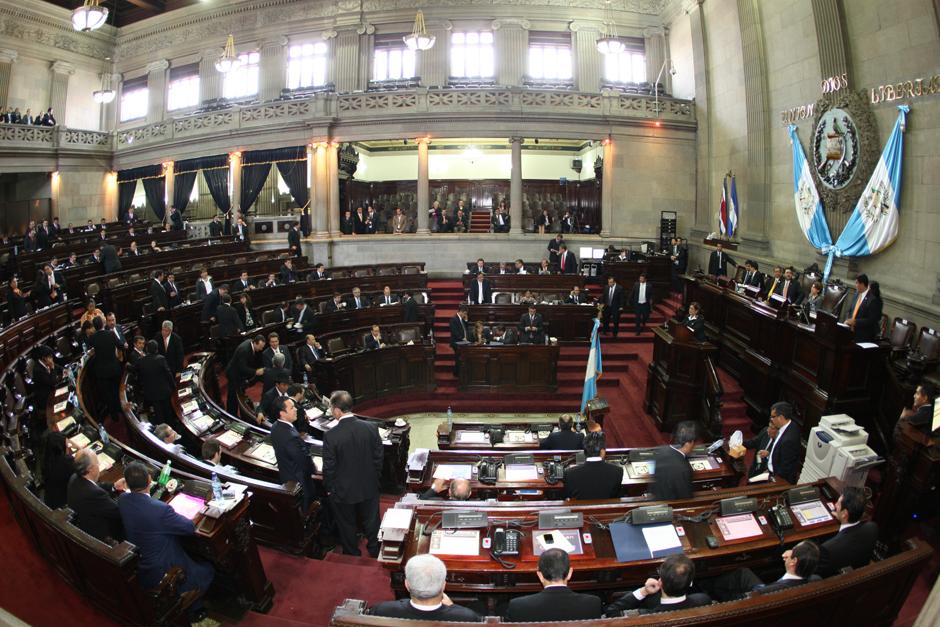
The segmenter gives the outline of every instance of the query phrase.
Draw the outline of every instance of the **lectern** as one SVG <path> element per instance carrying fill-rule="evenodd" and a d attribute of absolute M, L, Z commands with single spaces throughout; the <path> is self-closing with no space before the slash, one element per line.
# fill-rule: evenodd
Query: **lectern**
<path fill-rule="evenodd" d="M 701 423 L 708 432 L 720 431 L 720 425 L 714 424 L 717 419 L 717 405 L 720 388 L 711 358 L 717 349 L 710 343 L 696 341 L 688 327 L 671 318 L 666 329 L 659 327 L 654 328 L 654 347 L 653 358 L 648 369 L 645 409 L 654 419 L 660 430 L 671 431 L 680 421 L 691 420 Z"/>

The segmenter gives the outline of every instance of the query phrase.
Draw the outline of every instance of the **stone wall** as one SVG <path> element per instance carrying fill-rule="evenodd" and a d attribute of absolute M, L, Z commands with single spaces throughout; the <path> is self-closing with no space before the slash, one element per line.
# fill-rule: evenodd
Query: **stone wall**
<path fill-rule="evenodd" d="M 85 223 L 89 218 L 97 222 L 103 217 L 110 221 L 117 219 L 117 185 L 114 175 L 98 170 L 62 170 L 54 179 L 52 188 L 53 196 L 53 214 L 59 216 L 61 225 L 66 226 L 70 223 L 77 225 Z"/>

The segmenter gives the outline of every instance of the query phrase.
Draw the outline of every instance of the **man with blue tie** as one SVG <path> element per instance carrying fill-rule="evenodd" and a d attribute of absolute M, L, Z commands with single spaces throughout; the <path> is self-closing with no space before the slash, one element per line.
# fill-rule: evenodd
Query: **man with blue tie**
<path fill-rule="evenodd" d="M 347 309 L 356 309 L 367 308 L 370 306 L 370 302 L 368 298 L 363 296 L 359 287 L 353 287 L 352 294 L 348 302 Z"/>
<path fill-rule="evenodd" d="M 297 350 L 298 360 L 302 367 L 304 373 L 308 380 L 312 379 L 314 372 L 314 364 L 326 355 L 321 345 L 313 334 L 307 334 L 305 340 L 305 344 Z"/>
<path fill-rule="evenodd" d="M 185 596 L 201 596 L 207 592 L 214 578 L 214 571 L 211 565 L 195 561 L 184 550 L 178 537 L 195 535 L 195 528 L 192 521 L 179 514 L 169 505 L 150 496 L 151 477 L 146 467 L 141 462 L 132 462 L 124 469 L 124 479 L 130 492 L 123 495 L 117 500 L 127 540 L 137 547 L 140 557 L 137 572 L 137 578 L 142 588 L 146 590 L 157 587 L 167 571 L 174 567 L 181 567 L 186 575 L 179 591 Z M 206 618 L 201 602 L 197 600 L 190 608 L 192 623 Z"/>

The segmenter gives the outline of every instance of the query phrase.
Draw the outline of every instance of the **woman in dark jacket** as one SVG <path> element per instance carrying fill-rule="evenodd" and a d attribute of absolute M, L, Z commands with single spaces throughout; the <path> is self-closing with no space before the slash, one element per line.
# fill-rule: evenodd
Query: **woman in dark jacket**
<path fill-rule="evenodd" d="M 27 303 L 27 299 L 29 295 L 29 291 L 23 292 L 18 286 L 18 279 L 14 277 L 10 279 L 8 287 L 8 293 L 7 297 L 8 303 L 8 310 L 12 321 L 20 319 L 28 314 Z"/>
<path fill-rule="evenodd" d="M 55 509 L 65 506 L 67 502 L 67 490 L 68 482 L 75 470 L 73 458 L 67 453 L 66 438 L 61 432 L 50 431 L 46 432 L 43 463 L 44 501 L 50 508 Z"/>
<path fill-rule="evenodd" d="M 261 325 L 252 307 L 250 298 L 247 293 L 243 292 L 238 295 L 239 301 L 234 306 L 245 329 L 252 329 Z"/>

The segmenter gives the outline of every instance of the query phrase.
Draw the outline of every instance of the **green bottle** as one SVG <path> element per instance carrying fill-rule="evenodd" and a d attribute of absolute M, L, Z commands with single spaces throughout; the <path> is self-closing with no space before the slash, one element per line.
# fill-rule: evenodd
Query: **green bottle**
<path fill-rule="evenodd" d="M 172 461 L 168 460 L 163 467 L 158 478 L 158 483 L 160 487 L 165 487 L 170 478 L 171 469 L 170 468 L 171 462 Z"/>

